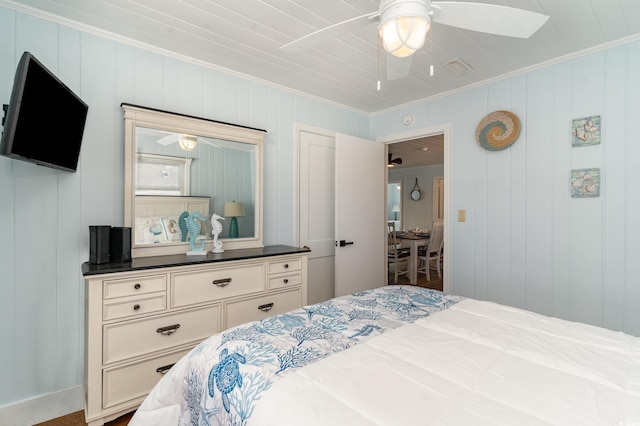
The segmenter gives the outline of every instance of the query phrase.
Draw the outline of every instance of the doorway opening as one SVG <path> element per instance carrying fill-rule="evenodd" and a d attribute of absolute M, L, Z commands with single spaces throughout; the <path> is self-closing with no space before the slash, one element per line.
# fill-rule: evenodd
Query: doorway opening
<path fill-rule="evenodd" d="M 444 239 L 443 258 L 449 259 L 448 252 L 450 248 L 450 228 L 446 222 L 451 197 L 450 192 L 449 166 L 450 162 L 449 131 L 449 124 L 444 124 L 436 127 L 427 128 L 401 134 L 390 135 L 377 140 L 387 145 L 387 154 L 392 153 L 392 159 L 398 159 L 392 167 L 388 167 L 387 179 L 389 183 L 399 181 L 413 183 L 417 181 L 421 194 L 420 200 L 414 200 L 410 197 L 411 185 L 406 183 L 402 190 L 402 229 L 409 230 L 422 229 L 430 229 L 435 221 L 444 221 Z M 442 280 L 439 289 L 450 292 L 449 273 L 451 261 L 441 265 Z M 426 281 L 426 274 L 417 274 L 421 280 Z M 431 273 L 431 283 L 437 274 Z M 389 198 L 385 207 L 389 210 Z M 424 286 L 432 287 L 430 282 Z"/>

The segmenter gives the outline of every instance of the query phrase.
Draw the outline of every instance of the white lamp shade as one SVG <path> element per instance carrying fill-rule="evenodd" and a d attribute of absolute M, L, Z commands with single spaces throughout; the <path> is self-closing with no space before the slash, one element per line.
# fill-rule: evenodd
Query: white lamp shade
<path fill-rule="evenodd" d="M 234 202 L 226 202 L 224 205 L 224 211 L 223 215 L 226 217 L 244 217 L 245 213 L 244 204 L 240 202 Z"/>
<path fill-rule="evenodd" d="M 431 21 L 429 9 L 427 5 L 429 2 L 422 0 L 389 0 L 381 3 L 379 31 L 379 34 L 382 39 L 384 49 L 395 56 L 400 57 L 405 57 L 409 56 L 424 45 L 426 35 L 430 28 Z"/>
<path fill-rule="evenodd" d="M 430 22 L 428 18 L 417 16 L 400 16 L 389 20 L 380 26 L 380 35 L 383 41 L 383 46 L 386 51 L 398 57 L 405 57 L 409 56 L 422 47 L 425 41 L 426 35 L 430 27 Z"/>
<path fill-rule="evenodd" d="M 195 136 L 185 134 L 181 134 L 179 138 L 179 144 L 182 149 L 188 151 L 192 151 L 197 145 L 197 137 Z"/>
<path fill-rule="evenodd" d="M 400 212 L 400 210 L 399 205 L 394 205 L 392 208 L 392 212 Z"/>

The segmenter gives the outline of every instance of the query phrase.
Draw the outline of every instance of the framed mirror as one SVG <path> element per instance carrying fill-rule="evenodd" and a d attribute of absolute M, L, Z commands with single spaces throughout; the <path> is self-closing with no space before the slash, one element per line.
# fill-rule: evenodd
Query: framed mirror
<path fill-rule="evenodd" d="M 199 221 L 201 232 L 197 238 L 205 241 L 207 252 L 213 249 L 210 218 L 214 213 L 225 218 L 222 232 L 218 237 L 223 243 L 224 250 L 263 247 L 263 194 L 262 181 L 264 130 L 251 128 L 122 103 L 125 125 L 125 183 L 124 218 L 125 226 L 132 228 L 132 257 L 140 257 L 190 252 L 182 217 L 196 212 L 204 219 Z"/>
<path fill-rule="evenodd" d="M 421 199 L 421 193 L 420 189 L 418 185 L 418 180 L 416 177 L 415 182 L 415 184 L 413 188 L 410 193 L 410 197 L 413 201 L 417 201 Z"/>

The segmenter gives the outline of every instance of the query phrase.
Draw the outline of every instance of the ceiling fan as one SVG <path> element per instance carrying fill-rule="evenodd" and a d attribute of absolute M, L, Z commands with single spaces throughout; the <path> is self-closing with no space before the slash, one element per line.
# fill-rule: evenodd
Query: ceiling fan
<path fill-rule="evenodd" d="M 401 165 L 403 161 L 401 158 L 395 158 L 394 160 L 392 153 L 388 153 L 388 162 L 387 167 L 394 167 L 395 164 Z"/>
<path fill-rule="evenodd" d="M 195 149 L 198 143 L 207 144 L 213 146 L 217 148 L 221 148 L 221 147 L 206 139 L 205 138 L 187 134 L 176 133 L 172 133 L 159 139 L 158 139 L 157 143 L 164 145 L 169 145 L 178 142 L 181 148 L 186 151 L 191 151 Z"/>
<path fill-rule="evenodd" d="M 432 23 L 447 25 L 464 29 L 504 36 L 524 38 L 531 37 L 550 17 L 538 13 L 516 8 L 491 4 L 470 2 L 418 0 L 380 0 L 378 11 L 355 17 L 316 31 L 282 46 L 281 50 L 292 53 L 300 51 L 372 23 L 377 23 L 378 33 L 387 54 L 387 78 L 391 80 L 403 77 L 409 73 L 411 62 L 411 55 L 422 47 Z M 406 58 L 403 62 L 394 58 Z"/>

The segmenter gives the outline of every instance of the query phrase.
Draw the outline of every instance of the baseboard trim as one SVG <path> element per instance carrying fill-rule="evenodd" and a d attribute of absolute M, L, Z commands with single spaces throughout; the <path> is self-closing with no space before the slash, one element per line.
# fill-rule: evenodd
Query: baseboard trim
<path fill-rule="evenodd" d="M 82 385 L 52 393 L 0 407 L 0 425 L 7 426 L 18 426 L 31 425 L 64 416 L 68 414 L 82 410 L 84 407 L 83 398 L 83 387 Z"/>

